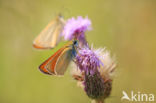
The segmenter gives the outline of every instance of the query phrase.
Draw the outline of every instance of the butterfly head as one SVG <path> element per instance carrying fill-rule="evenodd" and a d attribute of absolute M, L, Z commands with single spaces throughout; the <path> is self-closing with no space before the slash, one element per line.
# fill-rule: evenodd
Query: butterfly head
<path fill-rule="evenodd" d="M 77 40 L 73 40 L 73 46 L 78 47 L 78 41 Z"/>
<path fill-rule="evenodd" d="M 77 52 L 78 45 L 78 41 L 77 40 L 73 40 L 73 48 L 72 53 L 74 57 L 76 56 Z"/>

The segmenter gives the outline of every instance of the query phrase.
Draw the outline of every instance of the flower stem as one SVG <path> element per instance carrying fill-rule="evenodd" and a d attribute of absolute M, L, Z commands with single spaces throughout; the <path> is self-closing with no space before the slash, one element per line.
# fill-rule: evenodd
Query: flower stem
<path fill-rule="evenodd" d="M 92 102 L 90 103 L 104 103 L 104 100 L 92 100 Z"/>

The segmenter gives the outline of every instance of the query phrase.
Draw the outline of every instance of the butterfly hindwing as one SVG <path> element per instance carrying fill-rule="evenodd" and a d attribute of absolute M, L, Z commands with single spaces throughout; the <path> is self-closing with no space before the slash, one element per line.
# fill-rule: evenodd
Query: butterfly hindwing
<path fill-rule="evenodd" d="M 65 72 L 72 58 L 72 47 L 68 47 L 66 48 L 65 48 L 61 54 L 60 55 L 60 56 L 57 61 L 55 67 L 55 73 L 58 75 L 64 75 Z"/>

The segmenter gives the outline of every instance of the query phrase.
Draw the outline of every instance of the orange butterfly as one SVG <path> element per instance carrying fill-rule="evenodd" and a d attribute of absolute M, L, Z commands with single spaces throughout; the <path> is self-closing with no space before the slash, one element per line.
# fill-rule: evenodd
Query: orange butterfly
<path fill-rule="evenodd" d="M 55 19 L 51 21 L 35 39 L 33 42 L 33 46 L 38 49 L 45 49 L 54 48 L 60 40 L 60 34 L 62 33 L 65 23 L 65 21 L 61 15 L 58 15 Z"/>
<path fill-rule="evenodd" d="M 75 57 L 77 52 L 78 42 L 79 41 L 75 40 L 73 41 L 69 41 L 68 44 L 67 44 L 63 47 L 61 48 L 49 58 L 39 66 L 40 71 L 46 74 L 53 75 L 63 75 L 65 72 L 70 62 L 73 58 L 74 57 Z"/>

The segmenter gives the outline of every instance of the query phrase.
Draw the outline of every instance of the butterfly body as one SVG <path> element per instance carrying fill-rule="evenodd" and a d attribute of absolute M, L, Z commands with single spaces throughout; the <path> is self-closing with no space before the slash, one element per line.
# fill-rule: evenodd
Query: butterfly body
<path fill-rule="evenodd" d="M 63 75 L 65 72 L 70 62 L 73 58 L 74 57 L 75 57 L 77 53 L 76 50 L 78 45 L 76 40 L 72 41 L 71 41 L 63 47 L 61 48 L 55 53 L 44 62 L 39 66 L 40 71 L 46 74 L 53 75 Z"/>

